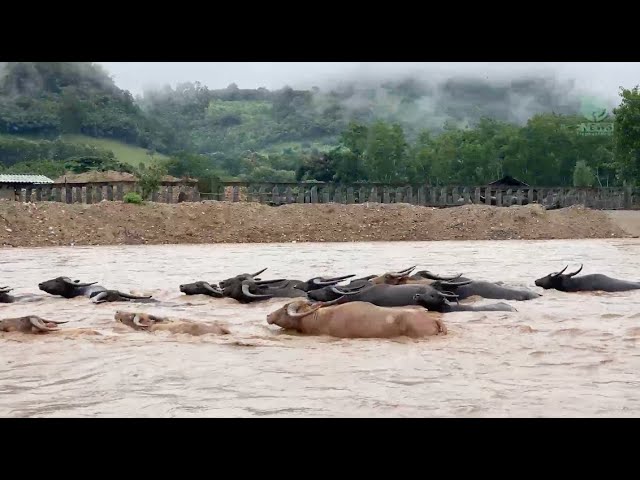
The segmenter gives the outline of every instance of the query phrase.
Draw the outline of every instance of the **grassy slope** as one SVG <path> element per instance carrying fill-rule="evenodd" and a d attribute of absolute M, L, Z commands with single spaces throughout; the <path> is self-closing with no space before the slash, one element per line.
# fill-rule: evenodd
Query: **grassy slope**
<path fill-rule="evenodd" d="M 62 140 L 70 143 L 83 144 L 87 144 L 99 147 L 107 150 L 111 150 L 119 161 L 136 167 L 141 163 L 147 164 L 151 162 L 151 158 L 147 153 L 146 149 L 110 139 L 89 137 L 84 135 L 63 135 Z M 160 160 L 168 160 L 167 156 L 160 154 L 155 154 L 153 159 Z"/>

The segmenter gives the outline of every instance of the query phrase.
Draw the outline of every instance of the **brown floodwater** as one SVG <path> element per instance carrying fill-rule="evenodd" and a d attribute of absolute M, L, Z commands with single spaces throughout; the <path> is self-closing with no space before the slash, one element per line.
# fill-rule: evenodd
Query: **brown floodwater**
<path fill-rule="evenodd" d="M 443 316 L 450 334 L 418 340 L 339 339 L 288 334 L 266 323 L 266 314 L 287 301 L 282 299 L 242 306 L 232 300 L 180 294 L 179 284 L 199 280 L 215 282 L 227 277 L 268 267 L 262 278 L 306 278 L 318 274 L 371 274 L 415 265 L 443 274 L 461 273 L 478 279 L 501 280 L 509 284 L 536 289 L 534 279 L 568 265 L 571 270 L 584 263 L 583 273 L 603 273 L 625 279 L 640 280 L 640 244 L 639 240 L 608 240 L 299 244 L 18 248 L 0 249 L 0 286 L 9 284 L 24 301 L 0 305 L 0 318 L 33 314 L 54 320 L 70 320 L 59 332 L 43 335 L 0 333 L 0 417 L 240 417 L 273 416 L 335 417 L 470 417 L 640 416 L 640 291 L 611 294 L 545 292 L 541 299 L 512 303 L 519 312 L 454 313 Z M 62 299 L 39 292 L 37 283 L 62 274 L 124 291 L 149 292 L 163 303 L 156 305 L 128 303 L 92 304 L 87 298 Z M 224 336 L 137 332 L 113 321 L 116 310 L 138 311 L 227 324 L 233 333 Z"/>

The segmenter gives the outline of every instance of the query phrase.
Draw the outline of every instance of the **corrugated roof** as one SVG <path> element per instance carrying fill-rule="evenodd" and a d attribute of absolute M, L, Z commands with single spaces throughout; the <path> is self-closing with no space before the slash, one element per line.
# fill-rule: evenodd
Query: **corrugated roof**
<path fill-rule="evenodd" d="M 0 174 L 0 183 L 22 183 L 43 184 L 54 183 L 53 180 L 43 175 L 12 174 Z"/>
<path fill-rule="evenodd" d="M 488 185 L 496 185 L 519 186 L 529 186 L 529 185 L 509 175 L 506 175 L 500 179 L 494 181 L 489 183 Z"/>

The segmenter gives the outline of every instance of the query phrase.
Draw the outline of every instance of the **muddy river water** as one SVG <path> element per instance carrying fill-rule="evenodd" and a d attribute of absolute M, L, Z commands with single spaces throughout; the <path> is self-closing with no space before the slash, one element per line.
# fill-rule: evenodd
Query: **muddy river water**
<path fill-rule="evenodd" d="M 640 416 L 640 291 L 612 294 L 569 294 L 547 290 L 540 299 L 512 303 L 519 312 L 454 313 L 443 316 L 450 334 L 421 340 L 338 339 L 284 334 L 266 323 L 266 314 L 284 303 L 283 299 L 241 306 L 233 300 L 181 295 L 178 285 L 197 280 L 215 282 L 233 275 L 268 267 L 262 278 L 306 278 L 315 273 L 366 275 L 415 265 L 443 274 L 463 273 L 470 277 L 501 280 L 511 285 L 533 287 L 535 278 L 569 265 L 570 270 L 584 262 L 583 274 L 599 272 L 626 279 L 640 279 L 640 243 L 634 240 L 298 244 L 18 248 L 0 249 L 0 284 L 12 285 L 17 296 L 36 294 L 41 298 L 0 306 L 0 318 L 34 314 L 55 320 L 71 320 L 58 331 L 47 335 L 0 334 L 0 417 L 251 417 L 255 416 L 356 417 L 467 417 Z M 68 300 L 45 295 L 37 289 L 38 282 L 63 274 L 128 292 L 148 292 L 163 302 L 159 305 L 116 303 L 95 305 L 85 298 Z M 116 323 L 113 318 L 117 309 L 226 323 L 233 334 L 223 336 L 136 332 Z"/>

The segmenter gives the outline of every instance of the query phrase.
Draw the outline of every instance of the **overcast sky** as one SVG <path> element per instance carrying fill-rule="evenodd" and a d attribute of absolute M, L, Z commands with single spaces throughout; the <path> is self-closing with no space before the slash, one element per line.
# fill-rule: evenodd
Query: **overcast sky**
<path fill-rule="evenodd" d="M 137 63 L 97 62 L 103 65 L 113 77 L 118 86 L 139 95 L 146 87 L 174 86 L 178 83 L 199 81 L 211 88 L 223 88 L 234 82 L 240 88 L 252 88 L 263 87 L 274 89 L 287 85 L 300 88 L 308 88 L 315 85 L 321 87 L 329 82 L 362 78 L 388 79 L 409 74 L 430 77 L 449 77 L 459 75 L 478 77 L 493 80 L 517 78 L 527 74 L 554 73 L 561 79 L 574 79 L 577 88 L 613 99 L 617 99 L 619 86 L 630 88 L 640 83 L 640 63 L 401 63 L 283 63 L 238 62 L 218 63 L 194 62 L 177 63 L 173 62 L 141 62 Z"/>

